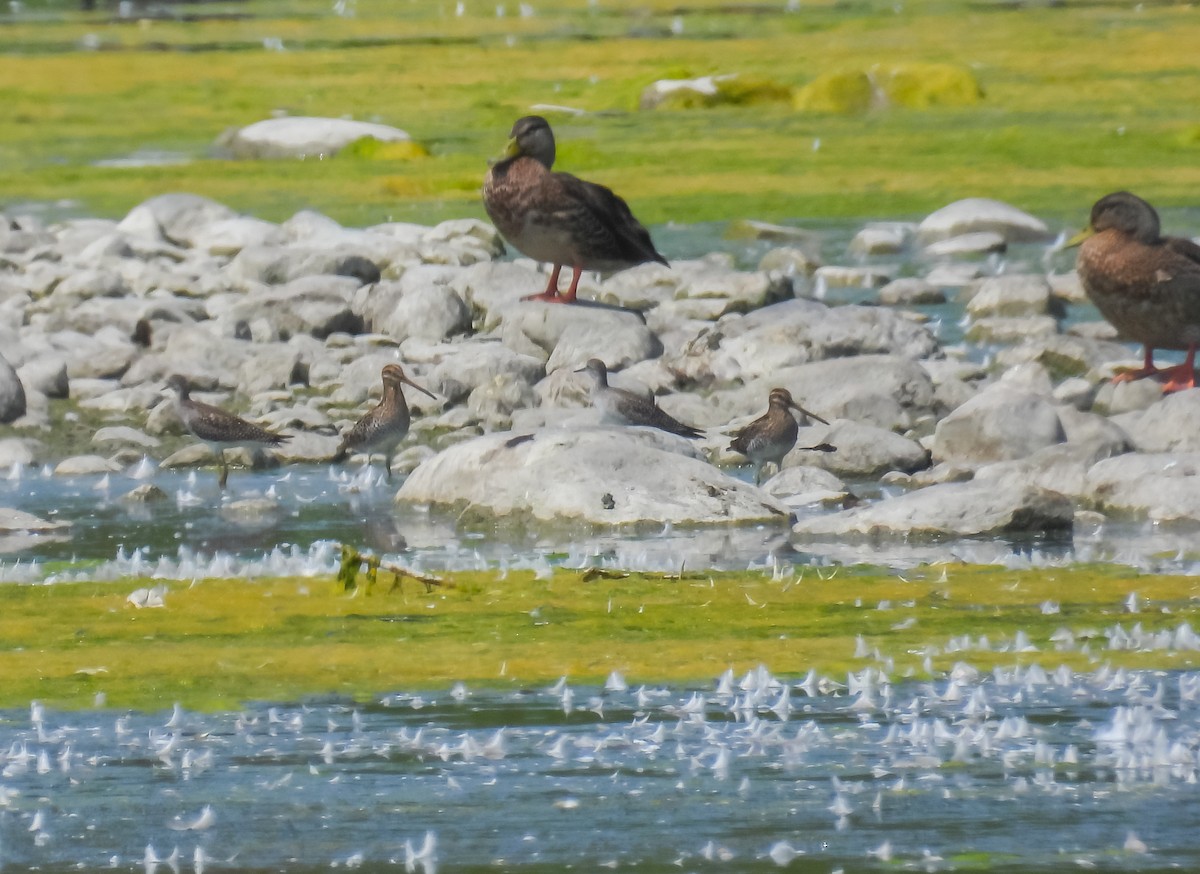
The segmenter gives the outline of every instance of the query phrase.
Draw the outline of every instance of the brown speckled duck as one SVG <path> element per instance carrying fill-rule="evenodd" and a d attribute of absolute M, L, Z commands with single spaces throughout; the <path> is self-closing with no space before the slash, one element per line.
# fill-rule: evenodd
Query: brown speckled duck
<path fill-rule="evenodd" d="M 527 298 L 552 302 L 574 302 L 583 269 L 610 272 L 649 262 L 669 263 L 655 248 L 648 231 L 638 222 L 623 199 L 604 186 L 551 170 L 555 159 L 555 140 L 548 122 L 540 116 L 524 116 L 514 124 L 504 157 L 490 168 L 483 186 L 484 205 L 493 223 L 508 242 L 528 257 L 554 266 L 545 291 Z M 559 294 L 558 283 L 563 265 L 573 269 L 572 282 L 565 293 Z"/>
<path fill-rule="evenodd" d="M 1196 387 L 1195 356 L 1200 337 L 1200 246 L 1187 239 L 1161 236 L 1159 217 L 1151 205 L 1135 195 L 1123 191 L 1106 195 L 1093 205 L 1088 228 L 1067 243 L 1068 247 L 1078 245 L 1077 269 L 1087 295 L 1122 337 L 1144 344 L 1144 367 L 1119 374 L 1113 381 L 1127 381 L 1151 376 L 1163 382 L 1167 392 Z M 1155 348 L 1187 350 L 1185 363 L 1160 370 L 1154 364 L 1153 355 Z"/>

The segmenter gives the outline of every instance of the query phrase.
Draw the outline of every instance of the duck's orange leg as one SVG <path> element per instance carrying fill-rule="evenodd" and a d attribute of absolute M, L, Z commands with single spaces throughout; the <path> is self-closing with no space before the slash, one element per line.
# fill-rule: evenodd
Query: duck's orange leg
<path fill-rule="evenodd" d="M 1159 373 L 1159 378 L 1164 380 L 1163 392 L 1167 393 L 1189 389 L 1196 387 L 1195 361 L 1197 345 L 1194 343 L 1189 345 L 1186 358 L 1184 363 L 1173 367 L 1162 369 Z"/>
<path fill-rule="evenodd" d="M 1162 372 L 1154 365 L 1153 358 L 1154 347 L 1145 346 L 1143 367 L 1139 369 L 1122 369 L 1112 379 L 1113 383 L 1127 382 L 1153 376 L 1157 377 Z"/>
<path fill-rule="evenodd" d="M 545 289 L 542 293 L 523 297 L 522 300 L 534 300 L 546 302 L 562 302 L 558 290 L 558 284 L 560 275 L 563 265 L 555 264 Z"/>
<path fill-rule="evenodd" d="M 560 298 L 561 302 L 566 303 L 573 303 L 576 299 L 577 289 L 582 273 L 582 267 L 577 265 L 573 269 L 573 274 L 571 283 L 567 291 Z"/>

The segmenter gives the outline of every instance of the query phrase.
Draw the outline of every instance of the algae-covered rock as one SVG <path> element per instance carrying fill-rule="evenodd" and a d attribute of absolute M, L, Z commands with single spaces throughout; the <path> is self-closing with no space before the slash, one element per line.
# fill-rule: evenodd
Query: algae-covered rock
<path fill-rule="evenodd" d="M 729 105 L 754 105 L 766 103 L 786 103 L 792 99 L 792 92 L 789 86 L 764 78 L 734 74 L 707 76 L 691 79 L 668 79 L 658 80 L 643 90 L 639 102 L 639 109 L 646 110 L 663 108 L 672 109 L 690 109 Z"/>
<path fill-rule="evenodd" d="M 969 68 L 952 64 L 914 63 L 889 66 L 878 65 L 868 70 L 843 70 L 824 73 L 798 91 L 793 102 L 795 108 L 802 111 L 850 114 L 878 107 L 895 106 L 920 109 L 938 106 L 963 106 L 975 104 L 983 98 L 984 92 L 973 72 Z"/>
<path fill-rule="evenodd" d="M 965 106 L 977 103 L 983 99 L 984 92 L 974 73 L 967 67 L 952 64 L 936 63 L 911 63 L 898 65 L 888 68 L 879 68 L 875 71 L 874 82 L 890 104 L 910 108 L 927 108 L 937 106 Z"/>
<path fill-rule="evenodd" d="M 797 92 L 793 102 L 795 108 L 802 111 L 847 114 L 862 112 L 870 108 L 876 100 L 876 91 L 867 73 L 863 71 L 842 71 L 822 74 Z"/>

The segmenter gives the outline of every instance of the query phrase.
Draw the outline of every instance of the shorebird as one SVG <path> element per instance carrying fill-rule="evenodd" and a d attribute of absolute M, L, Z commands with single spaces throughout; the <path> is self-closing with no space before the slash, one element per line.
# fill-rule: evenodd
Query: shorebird
<path fill-rule="evenodd" d="M 1093 205 L 1088 228 L 1067 242 L 1066 247 L 1079 246 L 1077 269 L 1087 295 L 1120 335 L 1144 345 L 1144 366 L 1117 374 L 1114 383 L 1150 377 L 1163 381 L 1166 393 L 1196 386 L 1195 358 L 1200 336 L 1200 246 L 1186 238 L 1160 236 L 1160 219 L 1150 203 L 1124 190 L 1107 195 Z M 1153 353 L 1156 348 L 1186 350 L 1186 361 L 1180 365 L 1163 369 L 1155 367 Z"/>
<path fill-rule="evenodd" d="M 606 419 L 624 424 L 649 426 L 692 439 L 702 437 L 702 431 L 681 423 L 659 408 L 652 398 L 608 385 L 607 368 L 603 361 L 593 358 L 575 372 L 585 372 L 592 378 L 591 397 L 592 404 L 601 411 Z"/>
<path fill-rule="evenodd" d="M 582 270 L 615 271 L 648 262 L 669 263 L 655 248 L 648 231 L 637 221 L 625 201 L 608 188 L 552 169 L 555 159 L 555 140 L 548 122 L 540 116 L 528 116 L 515 121 L 504 156 L 489 169 L 483 187 L 484 204 L 489 216 L 506 240 L 525 255 L 554 266 L 545 290 L 524 299 L 569 303 L 575 301 Z M 557 286 L 562 267 L 570 266 L 574 272 L 567 292 L 560 294 Z"/>
<path fill-rule="evenodd" d="M 410 379 L 398 364 L 386 364 L 381 371 L 383 390 L 381 401 L 370 410 L 349 430 L 342 436 L 334 461 L 342 461 L 351 450 L 366 451 L 369 466 L 372 452 L 381 451 L 385 454 L 385 472 L 387 480 L 391 481 L 391 463 L 394 450 L 407 434 L 410 426 L 410 412 L 403 393 L 402 384 L 408 384 L 434 399 L 433 394 Z"/>
<path fill-rule="evenodd" d="M 217 407 L 194 400 L 190 397 L 191 386 L 187 379 L 181 375 L 175 374 L 167 379 L 167 387 L 176 391 L 175 402 L 176 411 L 185 428 L 194 436 L 207 444 L 217 455 L 221 464 L 219 487 L 224 490 L 228 476 L 228 466 L 224 451 L 229 447 L 259 448 L 265 445 L 277 445 L 290 438 L 290 435 L 276 434 Z"/>
<path fill-rule="evenodd" d="M 769 393 L 767 412 L 735 433 L 729 449 L 745 455 L 755 466 L 755 483 L 760 486 L 764 467 L 769 461 L 779 467 L 783 459 L 796 443 L 798 432 L 798 423 L 791 413 L 792 409 L 823 424 L 829 424 L 826 420 L 796 403 L 788 391 L 782 388 L 772 388 Z M 826 442 L 803 448 L 807 451 L 835 452 L 836 448 Z"/>

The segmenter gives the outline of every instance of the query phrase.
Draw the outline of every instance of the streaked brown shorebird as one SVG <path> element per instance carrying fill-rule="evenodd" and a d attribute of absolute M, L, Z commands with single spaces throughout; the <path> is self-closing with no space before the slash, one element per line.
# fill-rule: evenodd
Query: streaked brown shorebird
<path fill-rule="evenodd" d="M 553 302 L 574 302 L 582 270 L 616 271 L 647 262 L 669 263 L 655 248 L 648 231 L 637 221 L 625 201 L 608 188 L 552 169 L 555 159 L 555 140 L 548 122 L 540 116 L 526 116 L 514 123 L 505 155 L 489 169 L 483 187 L 484 205 L 491 219 L 506 240 L 525 255 L 554 266 L 545 291 L 525 298 Z M 570 266 L 574 272 L 568 290 L 560 295 L 557 287 L 563 266 Z"/>
<path fill-rule="evenodd" d="M 274 433 L 217 407 L 194 400 L 190 396 L 191 386 L 187 379 L 181 375 L 175 374 L 167 379 L 167 386 L 175 391 L 175 408 L 184 427 L 195 437 L 209 445 L 219 458 L 221 465 L 219 484 L 221 490 L 225 488 L 229 471 L 225 453 L 225 448 L 236 447 L 257 448 L 276 445 L 290 438 L 290 435 Z"/>
<path fill-rule="evenodd" d="M 826 420 L 796 403 L 788 391 L 782 388 L 772 388 L 769 393 L 767 412 L 735 433 L 729 449 L 745 455 L 755 466 L 755 483 L 760 486 L 764 467 L 769 461 L 779 467 L 783 459 L 795 445 L 798 434 L 798 423 L 789 410 L 795 410 L 807 417 L 828 425 Z M 803 448 L 807 451 L 836 451 L 834 447 L 826 442 Z"/>
<path fill-rule="evenodd" d="M 1077 269 L 1087 295 L 1122 337 L 1144 344 L 1144 366 L 1118 374 L 1113 381 L 1117 382 L 1153 377 L 1163 382 L 1166 392 L 1196 387 L 1195 358 L 1200 336 L 1200 247 L 1187 238 L 1161 236 L 1159 216 L 1150 204 L 1135 195 L 1123 191 L 1106 195 L 1093 205 L 1088 228 L 1067 243 L 1067 247 L 1078 246 Z M 1186 361 L 1180 365 L 1159 370 L 1154 364 L 1155 348 L 1186 350 Z"/>
<path fill-rule="evenodd" d="M 593 358 L 575 372 L 585 372 L 591 377 L 592 383 L 590 396 L 593 405 L 603 413 L 605 419 L 623 424 L 649 426 L 692 439 L 701 437 L 704 432 L 681 423 L 659 408 L 652 398 L 630 391 L 608 385 L 607 368 L 603 361 Z"/>
<path fill-rule="evenodd" d="M 391 481 L 391 461 L 395 449 L 408 432 L 411 420 L 409 408 L 403 393 L 402 384 L 408 384 L 434 399 L 433 394 L 410 379 L 398 364 L 386 364 L 381 371 L 383 390 L 381 401 L 370 410 L 349 430 L 342 436 L 334 461 L 342 461 L 350 451 L 366 451 L 368 466 L 373 452 L 383 452 L 385 456 L 385 471 L 387 479 Z"/>

